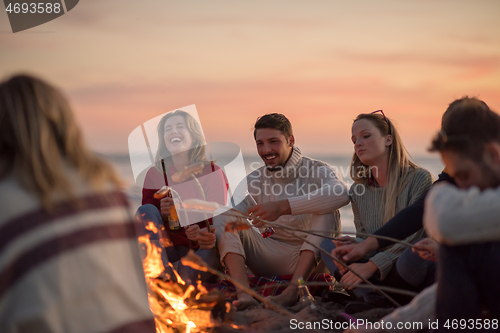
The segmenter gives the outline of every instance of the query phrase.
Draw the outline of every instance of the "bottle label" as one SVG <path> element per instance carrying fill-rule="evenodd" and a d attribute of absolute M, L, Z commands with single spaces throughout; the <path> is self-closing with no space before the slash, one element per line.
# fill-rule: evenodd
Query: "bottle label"
<path fill-rule="evenodd" d="M 176 230 L 180 229 L 180 225 L 178 220 L 176 220 L 169 216 L 168 219 L 169 229 L 172 230 Z"/>

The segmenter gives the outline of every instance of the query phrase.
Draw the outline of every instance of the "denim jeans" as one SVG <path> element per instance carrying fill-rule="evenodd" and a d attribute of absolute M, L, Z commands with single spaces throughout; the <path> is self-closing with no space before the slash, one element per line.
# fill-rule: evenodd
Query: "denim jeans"
<path fill-rule="evenodd" d="M 450 332 L 443 326 L 448 320 L 456 319 L 459 323 L 462 318 L 469 323 L 468 319 L 481 319 L 482 308 L 486 308 L 489 312 L 490 319 L 500 319 L 500 242 L 486 243 L 452 247 L 444 245 L 440 245 L 438 275 L 438 285 L 436 313 L 440 328 L 436 332 Z M 484 331 L 499 331 L 490 329 Z M 478 329 L 469 331 L 482 331 Z"/>
<path fill-rule="evenodd" d="M 184 265 L 180 262 L 180 258 L 186 255 L 190 248 L 183 246 L 174 246 L 164 247 L 160 242 L 159 233 L 155 233 L 145 228 L 149 222 L 153 222 L 158 230 L 164 229 L 163 220 L 159 211 L 154 205 L 146 204 L 138 208 L 136 215 L 138 225 L 139 233 L 143 235 L 150 235 L 150 241 L 158 247 L 162 248 L 161 256 L 165 269 L 164 273 L 173 276 L 172 271 L 168 264 L 170 261 L 183 280 L 188 281 L 188 280 L 195 281 L 199 278 L 204 282 L 211 282 L 217 278 L 209 272 L 204 272 L 196 270 Z M 211 267 L 220 270 L 221 267 L 216 248 L 207 250 L 199 249 L 195 253 Z"/>

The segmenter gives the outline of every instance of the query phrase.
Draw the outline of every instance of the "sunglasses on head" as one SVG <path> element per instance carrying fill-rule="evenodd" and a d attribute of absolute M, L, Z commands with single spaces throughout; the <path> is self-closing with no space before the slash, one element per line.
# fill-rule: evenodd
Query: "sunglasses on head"
<path fill-rule="evenodd" d="M 390 123 L 384 113 L 383 110 L 379 109 L 381 110 L 377 110 L 370 113 L 370 114 L 374 114 L 378 112 L 380 112 L 384 118 L 384 119 L 386 122 L 389 128 L 389 134 L 391 131 L 391 127 Z"/>

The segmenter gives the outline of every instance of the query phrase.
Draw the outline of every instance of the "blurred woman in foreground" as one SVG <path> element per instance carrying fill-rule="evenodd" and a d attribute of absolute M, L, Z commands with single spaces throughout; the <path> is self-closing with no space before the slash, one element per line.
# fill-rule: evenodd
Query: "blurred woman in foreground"
<path fill-rule="evenodd" d="M 129 213 L 126 198 L 119 189 L 119 180 L 112 168 L 86 149 L 69 105 L 61 92 L 42 80 L 20 74 L 0 83 L 0 321 L 3 332 L 102 332 L 127 330 L 134 327 L 136 332 L 154 332 L 154 323 L 148 306 L 147 293 L 134 224 Z"/>

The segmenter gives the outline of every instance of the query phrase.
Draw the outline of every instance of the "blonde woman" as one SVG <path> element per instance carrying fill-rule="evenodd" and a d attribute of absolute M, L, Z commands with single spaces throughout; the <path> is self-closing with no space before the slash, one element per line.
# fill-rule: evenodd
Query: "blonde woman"
<path fill-rule="evenodd" d="M 68 102 L 61 92 L 42 80 L 20 74 L 0 83 L 0 323 L 3 332 L 91 332 L 126 331 L 133 328 L 154 331 L 154 322 L 148 306 L 147 293 L 140 257 L 134 223 L 129 213 L 127 200 L 119 188 L 120 183 L 113 169 L 86 148 Z"/>
<path fill-rule="evenodd" d="M 428 189 L 432 185 L 433 177 L 429 172 L 411 161 L 397 130 L 393 123 L 380 110 L 370 114 L 359 114 L 352 125 L 352 140 L 355 150 L 351 164 L 351 176 L 354 181 L 350 191 L 355 226 L 358 233 L 371 234 L 381 227 L 398 212 L 418 200 Z M 374 277 L 391 284 L 400 279 L 395 263 L 406 247 L 398 244 L 385 248 L 380 251 L 369 253 L 363 262 L 351 263 L 350 268 L 366 279 Z M 333 243 L 326 239 L 322 246 L 330 251 L 337 246 L 360 241 L 367 237 L 363 235 L 356 238 L 344 237 Z M 341 282 L 350 284 L 349 290 L 363 281 L 348 270 L 341 278 Z M 325 262 L 332 272 L 339 276 L 337 269 L 332 260 L 324 256 Z M 423 236 L 423 231 L 419 231 L 406 239 L 410 244 Z M 404 269 L 411 269 L 411 265 L 406 264 Z M 404 281 L 399 281 L 401 286 L 405 285 Z"/>

